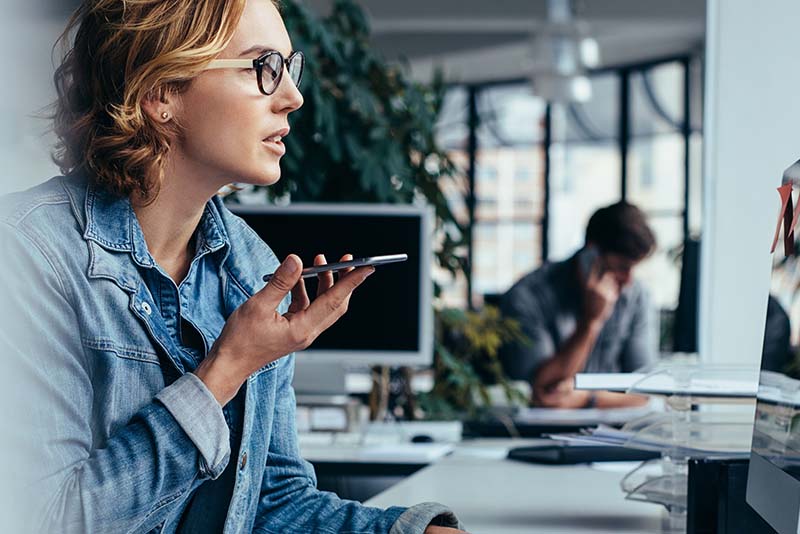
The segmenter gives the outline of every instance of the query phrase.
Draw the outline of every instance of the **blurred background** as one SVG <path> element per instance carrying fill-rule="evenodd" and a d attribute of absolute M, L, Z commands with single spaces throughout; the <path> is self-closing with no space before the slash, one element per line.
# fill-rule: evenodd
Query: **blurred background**
<path fill-rule="evenodd" d="M 368 19 L 370 46 L 390 65 L 397 65 L 409 80 L 427 85 L 440 80 L 444 96 L 435 118 L 435 141 L 455 165 L 456 172 L 439 183 L 464 234 L 458 253 L 466 259 L 466 268 L 453 274 L 436 266 L 435 277 L 440 286 L 441 305 L 474 309 L 505 291 L 522 275 L 548 261 L 565 259 L 581 246 L 586 222 L 594 209 L 624 199 L 644 209 L 658 237 L 658 250 L 638 271 L 653 294 L 662 314 L 662 349 L 674 348 L 674 315 L 679 304 L 683 248 L 700 240 L 702 227 L 703 63 L 706 6 L 704 1 L 607 0 L 595 1 L 506 1 L 499 3 L 453 0 L 432 1 L 356 1 Z M 2 99 L 3 124 L 0 151 L 7 178 L 1 185 L 3 193 L 34 184 L 58 172 L 48 158 L 52 138 L 47 133 L 46 107 L 52 100 L 52 46 L 78 2 L 67 0 L 38 0 L 15 6 L 5 38 L 13 51 L 3 59 L 12 62 L 8 97 Z M 299 3 L 320 20 L 332 15 L 333 1 L 315 0 Z M 689 332 L 684 350 L 695 350 L 696 333 Z M 696 254 L 687 276 L 698 277 Z M 569 76 L 554 76 L 565 68 Z"/>

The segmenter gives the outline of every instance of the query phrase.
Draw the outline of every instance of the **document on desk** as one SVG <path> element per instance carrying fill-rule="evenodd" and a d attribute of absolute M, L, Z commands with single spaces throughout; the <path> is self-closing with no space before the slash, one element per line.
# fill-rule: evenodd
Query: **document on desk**
<path fill-rule="evenodd" d="M 580 373 L 575 376 L 575 389 L 582 390 L 604 390 L 622 392 L 628 392 L 634 387 L 637 393 L 656 395 L 672 395 L 677 393 L 701 397 L 730 398 L 754 398 L 758 388 L 757 380 L 750 381 L 746 380 L 699 378 L 690 378 L 687 383 L 681 383 L 669 374 L 657 374 L 649 375 L 642 373 Z"/>
<path fill-rule="evenodd" d="M 547 425 L 582 426 L 590 426 L 599 424 L 614 425 L 621 425 L 652 412 L 654 410 L 648 405 L 638 407 L 617 408 L 601 409 L 567 409 L 545 408 L 525 408 L 516 413 L 513 419 L 517 423 L 536 425 L 537 424 Z"/>
<path fill-rule="evenodd" d="M 442 457 L 454 451 L 454 444 L 416 443 L 408 443 L 404 444 L 393 444 L 370 446 L 364 447 L 360 453 L 362 457 L 369 459 L 373 461 L 384 460 L 425 463 L 429 463 Z"/>

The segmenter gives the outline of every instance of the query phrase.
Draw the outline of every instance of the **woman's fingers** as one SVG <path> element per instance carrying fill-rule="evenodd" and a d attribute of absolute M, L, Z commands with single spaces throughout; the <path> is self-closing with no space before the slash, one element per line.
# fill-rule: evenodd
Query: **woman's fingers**
<path fill-rule="evenodd" d="M 340 279 L 346 274 L 354 270 L 354 269 L 355 268 L 352 267 L 348 268 L 338 272 L 338 276 Z M 345 255 L 341 257 L 339 261 L 342 262 L 349 261 L 353 260 L 353 255 L 351 254 L 345 254 Z"/>
<path fill-rule="evenodd" d="M 301 278 L 291 290 L 292 300 L 288 309 L 288 313 L 296 313 L 305 309 L 309 306 L 310 302 L 305 285 L 304 280 Z"/>
<path fill-rule="evenodd" d="M 305 333 L 310 333 L 315 337 L 332 325 L 346 312 L 352 292 L 370 275 L 375 271 L 374 267 L 361 267 L 345 274 L 328 290 L 303 311 L 291 318 L 293 327 Z"/>
<path fill-rule="evenodd" d="M 318 274 L 318 284 L 317 297 L 320 296 L 333 286 L 334 282 L 333 272 L 329 271 Z M 326 265 L 327 261 L 324 254 L 319 254 L 314 259 L 314 266 L 322 265 Z"/>

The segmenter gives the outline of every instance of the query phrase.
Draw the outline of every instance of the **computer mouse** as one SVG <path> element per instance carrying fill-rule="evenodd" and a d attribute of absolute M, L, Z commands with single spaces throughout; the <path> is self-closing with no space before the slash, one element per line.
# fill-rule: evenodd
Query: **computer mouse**
<path fill-rule="evenodd" d="M 419 435 L 415 435 L 411 438 L 411 442 L 414 443 L 430 443 L 434 442 L 434 439 L 429 435 L 421 434 Z"/>

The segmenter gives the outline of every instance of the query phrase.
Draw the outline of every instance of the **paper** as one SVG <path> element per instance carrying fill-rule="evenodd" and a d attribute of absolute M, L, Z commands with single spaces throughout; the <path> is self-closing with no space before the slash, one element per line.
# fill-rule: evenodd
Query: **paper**
<path fill-rule="evenodd" d="M 515 423 L 532 424 L 566 425 L 575 426 L 606 424 L 612 425 L 623 424 L 648 414 L 654 410 L 648 405 L 638 407 L 599 409 L 565 409 L 543 408 L 528 408 L 520 410 L 513 418 Z"/>

